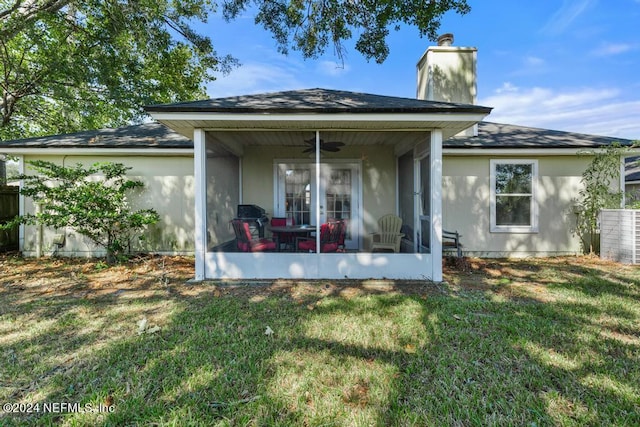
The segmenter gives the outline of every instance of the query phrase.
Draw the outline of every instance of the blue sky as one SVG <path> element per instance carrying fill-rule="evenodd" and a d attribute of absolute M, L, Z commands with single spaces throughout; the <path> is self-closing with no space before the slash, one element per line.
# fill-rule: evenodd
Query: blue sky
<path fill-rule="evenodd" d="M 640 139 L 640 0 L 562 0 L 556 1 L 468 0 L 473 10 L 464 17 L 451 12 L 442 19 L 441 33 L 448 32 L 454 33 L 456 46 L 473 46 L 478 48 L 478 104 L 495 108 L 486 120 L 498 122 L 635 139 Z M 271 36 L 255 25 L 250 13 L 228 24 L 215 16 L 208 25 L 218 53 L 234 55 L 243 65 L 208 85 L 208 96 L 217 97 L 318 87 L 415 98 L 416 63 L 431 42 L 425 38 L 420 38 L 416 29 L 407 27 L 391 34 L 388 40 L 391 52 L 385 63 L 381 65 L 368 61 L 350 47 L 343 68 L 331 51 L 317 60 L 304 60 L 295 51 L 286 56 L 279 54 Z"/>

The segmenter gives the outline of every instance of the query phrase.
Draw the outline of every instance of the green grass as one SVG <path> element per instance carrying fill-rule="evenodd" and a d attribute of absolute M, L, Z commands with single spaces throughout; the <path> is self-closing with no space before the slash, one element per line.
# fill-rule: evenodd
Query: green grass
<path fill-rule="evenodd" d="M 640 270 L 619 265 L 567 260 L 477 263 L 471 273 L 448 273 L 449 285 L 434 284 L 309 282 L 250 285 L 244 290 L 224 284 L 205 284 L 187 293 L 181 279 L 146 287 L 144 295 L 133 292 L 86 297 L 75 291 L 27 297 L 30 285 L 0 272 L 0 403 L 73 402 L 99 404 L 113 401 L 114 413 L 0 414 L 0 425 L 150 425 L 291 426 L 556 425 L 640 425 Z M 160 331 L 138 334 L 138 321 L 144 317 Z M 88 268 L 77 283 L 90 283 L 92 275 L 106 273 Z M 275 333 L 265 335 L 268 326 Z"/>

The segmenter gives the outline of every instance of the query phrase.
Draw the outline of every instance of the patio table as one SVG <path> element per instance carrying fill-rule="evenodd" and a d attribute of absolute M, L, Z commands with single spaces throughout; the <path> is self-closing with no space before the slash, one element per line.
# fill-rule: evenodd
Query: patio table
<path fill-rule="evenodd" d="M 280 233 L 290 233 L 298 235 L 305 235 L 307 236 L 311 233 L 316 232 L 317 228 L 313 225 L 294 225 L 290 226 L 268 226 L 268 228 L 274 235 L 276 246 L 276 251 L 280 252 Z"/>

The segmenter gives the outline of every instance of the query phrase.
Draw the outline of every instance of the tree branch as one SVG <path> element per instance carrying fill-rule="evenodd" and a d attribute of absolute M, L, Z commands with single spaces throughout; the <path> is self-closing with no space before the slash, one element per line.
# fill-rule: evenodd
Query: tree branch
<path fill-rule="evenodd" d="M 49 1 L 35 0 L 21 1 L 17 0 L 10 8 L 0 11 L 0 39 L 7 41 L 12 39 L 24 29 L 30 26 L 32 22 L 38 20 L 41 15 L 48 13 L 55 13 L 73 1 L 71 0 L 47 0 Z"/>

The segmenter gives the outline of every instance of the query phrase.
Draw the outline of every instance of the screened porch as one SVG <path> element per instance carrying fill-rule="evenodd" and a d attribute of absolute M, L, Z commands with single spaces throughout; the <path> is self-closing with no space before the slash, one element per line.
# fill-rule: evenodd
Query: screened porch
<path fill-rule="evenodd" d="M 379 277 L 385 271 L 394 271 L 408 278 L 431 277 L 432 229 L 432 173 L 439 170 L 439 162 L 432 162 L 431 145 L 439 133 L 420 131 L 298 131 L 233 131 L 203 132 L 203 145 L 206 198 L 206 265 L 208 277 Z M 374 245 L 381 231 L 378 221 L 385 216 L 399 217 L 398 247 Z M 325 226 L 338 221 L 343 228 L 342 237 L 335 247 L 326 243 Z"/>

